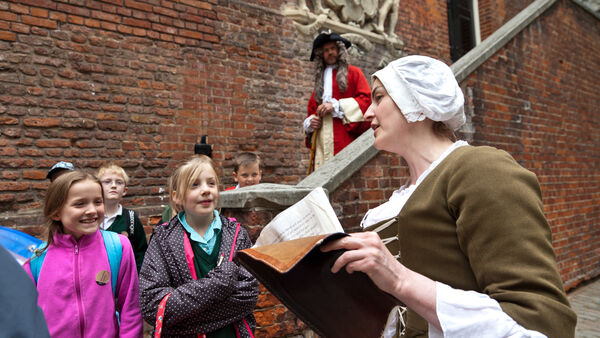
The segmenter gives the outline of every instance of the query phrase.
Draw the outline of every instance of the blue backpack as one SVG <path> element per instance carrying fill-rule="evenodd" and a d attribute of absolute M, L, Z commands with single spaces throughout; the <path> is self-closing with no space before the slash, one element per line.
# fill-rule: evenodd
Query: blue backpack
<path fill-rule="evenodd" d="M 117 280 L 122 257 L 122 246 L 118 234 L 113 232 L 101 230 L 104 242 L 108 257 L 111 273 L 111 283 L 113 295 L 116 299 L 116 292 Z M 31 272 L 36 285 L 37 285 L 38 280 L 42 265 L 48 250 L 44 250 L 42 254 L 38 256 L 34 256 L 30 261 Z M 39 246 L 40 248 L 46 246 L 46 241 Z"/>

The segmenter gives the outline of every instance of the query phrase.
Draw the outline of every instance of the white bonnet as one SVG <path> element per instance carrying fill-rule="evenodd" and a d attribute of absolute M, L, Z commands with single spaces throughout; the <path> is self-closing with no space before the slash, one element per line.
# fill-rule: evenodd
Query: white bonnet
<path fill-rule="evenodd" d="M 374 73 L 371 79 L 378 78 L 395 103 L 409 122 L 421 121 L 427 118 L 445 123 L 451 130 L 456 130 L 465 123 L 464 104 L 464 97 L 451 69 L 442 62 L 426 56 L 414 55 L 401 58 L 391 62 L 384 68 Z"/>

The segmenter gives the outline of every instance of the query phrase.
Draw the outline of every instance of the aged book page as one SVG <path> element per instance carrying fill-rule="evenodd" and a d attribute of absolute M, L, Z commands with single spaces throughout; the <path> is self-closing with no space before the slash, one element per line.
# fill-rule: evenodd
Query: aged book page
<path fill-rule="evenodd" d="M 318 187 L 301 200 L 280 213 L 263 229 L 254 246 L 257 247 L 312 236 L 334 233 L 344 231 L 331 205 L 327 196 L 322 188 Z"/>

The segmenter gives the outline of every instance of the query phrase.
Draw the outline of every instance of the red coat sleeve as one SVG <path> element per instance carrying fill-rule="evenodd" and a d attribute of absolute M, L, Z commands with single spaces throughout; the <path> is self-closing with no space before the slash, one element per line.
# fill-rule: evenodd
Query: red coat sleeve
<path fill-rule="evenodd" d="M 318 107 L 317 103 L 315 99 L 315 93 L 314 90 L 309 100 L 308 106 L 307 109 L 307 117 L 311 116 L 316 114 L 317 107 Z M 305 146 L 310 149 L 311 147 L 311 137 L 309 137 L 313 134 L 307 134 L 305 138 Z"/>
<path fill-rule="evenodd" d="M 315 92 L 313 91 L 309 100 L 307 111 L 308 113 L 306 117 L 310 116 L 315 114 L 318 106 L 315 97 Z"/>

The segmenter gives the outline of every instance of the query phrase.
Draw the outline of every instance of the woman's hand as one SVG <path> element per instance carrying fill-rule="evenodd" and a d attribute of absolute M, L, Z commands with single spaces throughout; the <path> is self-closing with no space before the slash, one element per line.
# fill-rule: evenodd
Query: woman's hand
<path fill-rule="evenodd" d="M 344 267 L 349 274 L 359 270 L 368 275 L 378 288 L 390 294 L 412 309 L 429 322 L 441 330 L 436 311 L 436 285 L 434 281 L 405 267 L 390 253 L 376 233 L 369 232 L 355 233 L 322 246 L 321 251 L 325 252 L 342 249 L 347 249 L 335 262 L 331 270 L 334 274 Z"/>
<path fill-rule="evenodd" d="M 347 272 L 361 271 L 368 275 L 379 288 L 384 291 L 395 296 L 400 290 L 402 286 L 402 276 L 407 269 L 397 261 L 385 246 L 378 235 L 372 232 L 366 232 L 362 233 L 355 233 L 325 245 L 321 247 L 321 251 L 326 252 L 341 249 L 347 249 L 335 262 L 331 270 L 334 274 L 345 267 Z"/>

